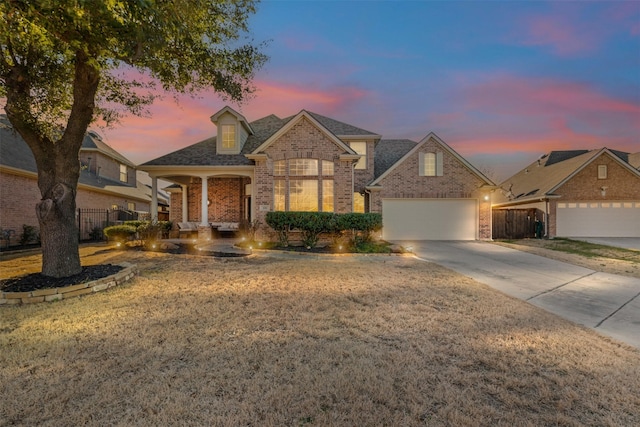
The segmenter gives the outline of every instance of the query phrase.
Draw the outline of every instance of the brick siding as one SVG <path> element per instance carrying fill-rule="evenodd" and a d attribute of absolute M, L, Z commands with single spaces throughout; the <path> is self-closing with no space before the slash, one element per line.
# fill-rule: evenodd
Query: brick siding
<path fill-rule="evenodd" d="M 11 243 L 16 243 L 22 231 L 23 224 L 39 227 L 35 206 L 41 199 L 35 176 L 30 177 L 5 173 L 0 174 L 0 200 L 2 200 L 0 212 L 0 227 L 4 230 L 14 230 L 15 236 Z M 150 202 L 136 201 L 120 197 L 79 188 L 76 197 L 76 208 L 90 208 L 109 209 L 114 204 L 126 207 L 128 201 L 136 203 L 136 210 L 143 211 L 150 211 Z"/>
<path fill-rule="evenodd" d="M 598 202 L 607 201 L 640 201 L 640 178 L 624 167 L 609 155 L 604 153 L 592 162 L 561 186 L 554 192 L 561 198 L 549 200 L 549 216 L 548 233 L 549 237 L 555 237 L 557 233 L 557 203 L 594 201 Z M 607 179 L 598 179 L 598 165 L 607 165 Z M 601 193 L 601 187 L 607 187 L 605 197 Z"/>
<path fill-rule="evenodd" d="M 485 200 L 479 189 L 485 183 L 461 162 L 442 147 L 437 141 L 430 139 L 400 165 L 394 169 L 380 181 L 381 190 L 372 192 L 370 198 L 370 211 L 382 213 L 382 199 L 391 198 L 403 198 L 407 199 L 420 198 L 470 198 L 478 200 L 479 210 L 479 222 L 478 227 L 480 239 L 491 239 L 491 207 L 490 202 Z M 419 176 L 419 155 L 429 152 L 443 152 L 443 176 Z"/>

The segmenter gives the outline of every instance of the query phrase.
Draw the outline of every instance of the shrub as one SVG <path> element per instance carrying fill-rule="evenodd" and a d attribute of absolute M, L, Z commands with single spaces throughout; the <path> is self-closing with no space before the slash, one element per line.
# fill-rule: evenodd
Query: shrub
<path fill-rule="evenodd" d="M 124 241 L 131 240 L 135 235 L 137 231 L 136 227 L 129 225 L 117 225 L 113 226 L 107 227 L 103 230 L 104 235 L 109 239 L 117 241 Z"/>
<path fill-rule="evenodd" d="M 166 230 L 166 226 L 165 222 L 151 221 L 143 221 L 137 228 L 137 234 L 143 246 L 147 249 L 152 249 L 156 243 L 162 236 L 163 232 Z"/>
<path fill-rule="evenodd" d="M 34 226 L 23 224 L 23 231 L 20 238 L 20 245 L 35 244 L 40 244 L 40 237 L 38 228 Z"/>
<path fill-rule="evenodd" d="M 303 245 L 308 248 L 312 248 L 315 247 L 319 239 L 320 234 L 330 232 L 332 225 L 332 220 L 335 216 L 335 213 L 325 212 L 290 212 L 292 227 L 301 231 Z"/>
<path fill-rule="evenodd" d="M 289 242 L 289 233 L 292 227 L 292 221 L 289 212 L 284 212 L 277 211 L 273 212 L 268 212 L 266 216 L 266 222 L 270 227 L 276 231 L 278 238 L 279 244 L 284 247 L 288 246 Z"/>
<path fill-rule="evenodd" d="M 352 245 L 357 246 L 363 243 L 371 241 L 371 234 L 375 231 L 379 231 L 382 227 L 382 216 L 378 213 L 349 213 L 340 215 L 339 214 L 337 228 L 345 231 L 349 231 L 350 235 L 350 241 Z"/>
<path fill-rule="evenodd" d="M 240 224 L 239 230 L 248 242 L 254 242 L 255 240 L 256 233 L 260 225 L 260 221 L 256 220 L 253 221 L 243 220 Z"/>
<path fill-rule="evenodd" d="M 103 231 L 101 227 L 97 226 L 93 227 L 89 234 L 90 239 L 94 241 L 98 241 L 103 239 Z"/>

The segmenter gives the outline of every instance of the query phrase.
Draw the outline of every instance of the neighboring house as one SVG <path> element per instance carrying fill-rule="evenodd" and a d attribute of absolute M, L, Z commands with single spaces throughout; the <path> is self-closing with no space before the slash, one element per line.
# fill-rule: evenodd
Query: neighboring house
<path fill-rule="evenodd" d="M 546 226 L 546 236 L 551 237 L 640 237 L 640 153 L 632 154 L 603 148 L 594 150 L 553 151 L 543 156 L 501 184 L 499 190 L 494 193 L 493 202 L 493 209 L 538 209 Z"/>
<path fill-rule="evenodd" d="M 171 193 L 170 218 L 175 222 L 199 222 L 201 235 L 210 232 L 210 224 L 237 223 L 244 221 L 257 221 L 262 225 L 261 232 L 268 233 L 264 218 L 269 211 L 381 212 L 383 217 L 383 237 L 388 240 L 401 239 L 491 239 L 491 210 L 489 196 L 494 184 L 433 133 L 418 142 L 403 140 L 382 140 L 380 135 L 324 116 L 303 110 L 294 116 L 282 119 L 272 115 L 251 122 L 228 106 L 210 117 L 218 129 L 215 136 L 140 165 L 139 169 L 149 172 L 156 187 L 159 178 L 176 184 L 166 189 Z"/>
<path fill-rule="evenodd" d="M 85 209 L 124 210 L 148 213 L 150 208 L 151 196 L 144 193 L 149 189 L 137 181 L 135 165 L 105 143 L 97 133 L 89 131 L 85 137 L 79 156 L 81 171 L 76 199 L 77 209 Z M 37 185 L 37 170 L 34 157 L 26 143 L 12 127 L 6 115 L 0 115 L 0 228 L 5 231 L 13 230 L 14 236 L 11 243 L 17 243 L 24 225 L 39 227 L 35 207 L 42 198 Z"/>

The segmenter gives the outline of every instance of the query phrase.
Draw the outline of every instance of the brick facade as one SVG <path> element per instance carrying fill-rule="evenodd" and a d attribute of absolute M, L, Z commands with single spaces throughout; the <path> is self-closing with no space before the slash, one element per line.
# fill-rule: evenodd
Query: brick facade
<path fill-rule="evenodd" d="M 548 237 L 557 237 L 557 204 L 568 202 L 592 202 L 615 201 L 640 201 L 640 178 L 624 167 L 607 153 L 603 153 L 557 189 L 554 193 L 561 197 L 549 200 L 548 225 Z M 607 165 L 607 179 L 598 179 L 598 165 Z M 607 187 L 603 197 L 602 193 L 602 187 Z"/>
<path fill-rule="evenodd" d="M 254 174 L 257 183 L 256 194 L 252 197 L 256 207 L 256 218 L 261 224 L 265 224 L 266 212 L 273 210 L 273 161 L 297 158 L 306 158 L 331 161 L 334 165 L 334 211 L 338 213 L 352 212 L 353 202 L 353 174 L 352 161 L 343 161 L 339 159 L 340 155 L 345 153 L 344 149 L 338 146 L 328 138 L 326 134 L 304 117 L 288 131 L 263 151 L 269 158 L 265 161 L 257 161 Z M 288 178 L 285 178 L 286 182 L 288 187 Z"/>
<path fill-rule="evenodd" d="M 435 140 L 431 138 L 422 144 L 418 149 L 382 179 L 379 184 L 382 188 L 378 191 L 372 191 L 370 195 L 370 211 L 382 213 L 382 199 L 393 198 L 416 199 L 436 199 L 440 198 L 467 199 L 477 199 L 479 208 L 478 229 L 480 239 L 491 239 L 491 205 L 489 201 L 485 201 L 480 189 L 485 183 L 483 180 Z M 419 159 L 422 154 L 429 153 L 443 152 L 443 176 L 420 176 Z"/>
<path fill-rule="evenodd" d="M 16 243 L 22 231 L 23 225 L 30 225 L 39 228 L 35 207 L 41 199 L 40 191 L 37 185 L 36 176 L 18 175 L 0 172 L 0 200 L 2 200 L 2 207 L 0 215 L 0 227 L 4 230 L 14 230 L 14 236 L 11 243 Z M 128 202 L 136 202 L 136 210 L 149 212 L 150 203 L 136 200 L 127 199 L 123 197 L 89 190 L 85 187 L 79 186 L 76 197 L 76 208 L 81 209 L 87 208 L 104 209 L 110 209 L 113 204 L 126 207 Z"/>

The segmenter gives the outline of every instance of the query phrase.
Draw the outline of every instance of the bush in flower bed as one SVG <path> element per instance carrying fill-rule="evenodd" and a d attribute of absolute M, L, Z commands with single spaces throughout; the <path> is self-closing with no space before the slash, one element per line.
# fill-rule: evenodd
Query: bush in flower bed
<path fill-rule="evenodd" d="M 378 213 L 353 213 L 339 214 L 327 212 L 268 212 L 266 218 L 267 224 L 276 231 L 281 246 L 288 246 L 291 230 L 300 230 L 303 245 L 308 248 L 315 247 L 320 237 L 324 233 L 331 236 L 335 245 L 343 234 L 347 233 L 351 245 L 356 247 L 371 240 L 372 233 L 382 228 L 382 216 Z"/>
<path fill-rule="evenodd" d="M 111 226 L 104 228 L 103 233 L 108 239 L 117 241 L 121 242 L 125 242 L 134 238 L 137 231 L 137 228 L 131 225 L 122 224 L 124 225 L 117 225 Z"/>

